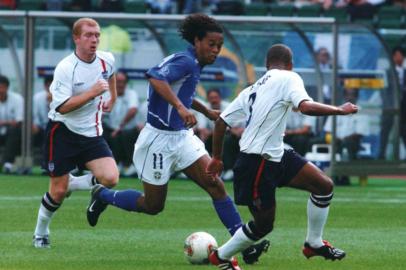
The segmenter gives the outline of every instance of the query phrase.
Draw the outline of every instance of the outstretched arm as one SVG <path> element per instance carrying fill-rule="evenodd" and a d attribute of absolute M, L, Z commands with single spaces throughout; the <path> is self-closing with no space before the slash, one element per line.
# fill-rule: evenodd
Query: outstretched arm
<path fill-rule="evenodd" d="M 195 99 L 194 99 L 192 104 L 192 108 L 197 111 L 201 113 L 211 120 L 213 121 L 217 120 L 221 112 L 218 110 L 213 110 L 208 108 L 203 104 L 197 100 Z"/>
<path fill-rule="evenodd" d="M 180 116 L 183 120 L 184 121 L 186 126 L 190 128 L 194 126 L 197 122 L 196 118 L 195 117 L 192 112 L 188 111 L 181 101 L 179 99 L 173 92 L 169 84 L 165 81 L 152 78 L 148 78 L 149 81 L 155 91 L 170 104 L 177 110 Z"/>
<path fill-rule="evenodd" d="M 335 106 L 307 100 L 305 100 L 300 103 L 299 108 L 300 112 L 307 115 L 317 116 L 330 115 L 344 115 L 356 113 L 358 111 L 358 107 L 352 103 L 348 102 L 339 106 Z"/>
<path fill-rule="evenodd" d="M 223 141 L 227 126 L 223 119 L 222 118 L 218 118 L 215 123 L 215 126 L 213 134 L 212 158 L 208 165 L 206 169 L 206 172 L 214 178 L 219 177 L 223 169 L 222 155 L 223 153 Z"/>

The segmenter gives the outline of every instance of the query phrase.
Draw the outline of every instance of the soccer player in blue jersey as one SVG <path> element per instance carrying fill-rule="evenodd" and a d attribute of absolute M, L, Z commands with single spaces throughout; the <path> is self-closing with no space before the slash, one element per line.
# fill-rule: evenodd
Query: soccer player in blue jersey
<path fill-rule="evenodd" d="M 175 172 L 181 171 L 207 192 L 213 200 L 214 207 L 219 217 L 232 235 L 243 224 L 233 202 L 226 192 L 222 181 L 218 178 L 213 179 L 204 171 L 210 160 L 203 143 L 193 133 L 191 128 L 197 123 L 196 118 L 189 109 L 193 108 L 212 120 L 216 120 L 220 112 L 207 108 L 194 98 L 201 71 L 203 67 L 215 61 L 223 45 L 223 29 L 214 19 L 202 14 L 194 14 L 185 18 L 179 28 L 180 35 L 191 44 L 186 51 L 173 54 L 167 57 L 158 65 L 147 71 L 146 75 L 149 81 L 149 98 L 147 124 L 141 132 L 135 145 L 133 161 L 137 169 L 138 175 L 143 182 L 144 194 L 136 190 L 126 190 L 120 191 L 110 190 L 100 185 L 92 189 L 92 197 L 87 212 L 87 217 L 90 225 L 95 226 L 102 211 L 93 208 L 93 204 L 110 204 L 125 210 L 145 213 L 151 215 L 156 215 L 164 209 L 167 193 L 169 177 Z M 248 263 L 254 263 L 263 251 L 269 247 L 269 241 L 265 240 L 244 251 L 244 260 Z"/>

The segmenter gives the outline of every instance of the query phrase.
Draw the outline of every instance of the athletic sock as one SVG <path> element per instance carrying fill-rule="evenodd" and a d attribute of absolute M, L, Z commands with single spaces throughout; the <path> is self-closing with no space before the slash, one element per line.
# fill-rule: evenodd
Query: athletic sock
<path fill-rule="evenodd" d="M 55 212 L 60 206 L 61 204 L 56 203 L 51 197 L 49 193 L 47 192 L 46 192 L 42 199 L 38 214 L 37 222 L 34 234 L 37 236 L 40 236 L 49 235 L 49 225 L 53 216 Z"/>
<path fill-rule="evenodd" d="M 232 256 L 246 249 L 252 245 L 257 241 L 252 239 L 246 234 L 246 233 L 248 225 L 244 225 L 243 227 L 240 227 L 228 241 L 218 249 L 218 254 L 221 259 L 223 259 L 230 260 Z"/>
<path fill-rule="evenodd" d="M 69 173 L 69 178 L 68 191 L 85 190 L 90 190 L 94 185 L 98 183 L 97 179 L 92 175 L 94 174 L 88 174 L 81 176 L 74 176 L 70 174 Z"/>
<path fill-rule="evenodd" d="M 105 188 L 100 192 L 99 196 L 103 202 L 110 204 L 117 207 L 128 211 L 132 211 L 139 212 L 137 205 L 138 198 L 143 195 L 142 193 L 136 190 L 123 190 L 121 191 L 113 190 Z"/>
<path fill-rule="evenodd" d="M 334 193 L 332 193 L 328 195 L 319 195 L 311 194 L 307 204 L 308 226 L 307 232 L 306 241 L 310 246 L 316 248 L 320 247 L 324 245 L 322 241 L 322 236 L 325 224 L 327 220 L 329 210 L 329 206 L 332 198 Z"/>
<path fill-rule="evenodd" d="M 242 225 L 242 221 L 240 216 L 233 202 L 229 196 L 228 195 L 225 199 L 219 200 L 213 200 L 213 204 L 216 211 L 220 219 L 231 235 L 235 235 L 234 234 Z"/>

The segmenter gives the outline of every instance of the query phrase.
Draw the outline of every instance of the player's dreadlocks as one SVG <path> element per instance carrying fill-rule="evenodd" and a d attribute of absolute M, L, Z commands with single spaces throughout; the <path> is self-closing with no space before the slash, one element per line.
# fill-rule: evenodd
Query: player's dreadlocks
<path fill-rule="evenodd" d="M 180 25 L 178 30 L 182 38 L 189 42 L 190 44 L 194 45 L 194 40 L 197 36 L 200 41 L 206 36 L 207 32 L 214 32 L 223 33 L 223 30 L 220 24 L 214 19 L 204 14 L 197 13 L 190 15 L 184 19 Z"/>

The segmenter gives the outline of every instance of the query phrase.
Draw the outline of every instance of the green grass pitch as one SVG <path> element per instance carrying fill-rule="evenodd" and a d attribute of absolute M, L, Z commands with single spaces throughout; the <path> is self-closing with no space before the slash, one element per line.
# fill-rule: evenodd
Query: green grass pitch
<path fill-rule="evenodd" d="M 85 211 L 89 198 L 89 192 L 77 192 L 67 199 L 54 217 L 51 226 L 51 249 L 39 250 L 31 247 L 31 240 L 41 197 L 48 187 L 48 178 L 39 176 L 4 176 L 0 177 L 0 270 L 30 269 L 49 270 L 79 269 L 96 270 L 113 269 L 150 270 L 216 269 L 212 266 L 193 266 L 186 262 L 183 253 L 183 241 L 191 233 L 197 231 L 208 231 L 221 243 L 228 239 L 228 234 L 216 215 L 208 196 L 191 181 L 171 180 L 166 207 L 163 213 L 156 216 L 125 212 L 110 206 L 102 216 L 96 228 L 89 227 L 86 220 Z M 239 257 L 242 269 L 269 270 L 328 270 L 332 269 L 353 270 L 384 270 L 406 269 L 406 180 L 371 179 L 366 187 L 359 187 L 357 181 L 347 187 L 336 187 L 335 194 L 324 236 L 335 245 L 347 251 L 347 257 L 339 262 L 326 261 L 321 258 L 306 259 L 300 252 L 306 232 L 306 205 L 308 196 L 306 192 L 283 188 L 277 191 L 277 216 L 274 230 L 268 237 L 271 241 L 271 250 L 262 257 L 258 265 L 245 265 Z M 122 179 L 118 187 L 120 189 L 141 187 L 139 179 Z M 249 212 L 244 208 L 239 208 L 245 222 L 249 219 Z M 227 189 L 231 191 L 231 184 L 227 182 Z"/>

